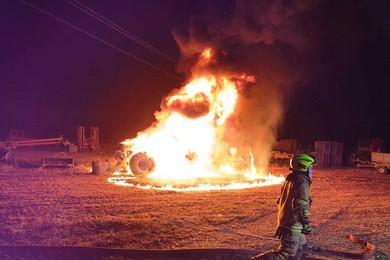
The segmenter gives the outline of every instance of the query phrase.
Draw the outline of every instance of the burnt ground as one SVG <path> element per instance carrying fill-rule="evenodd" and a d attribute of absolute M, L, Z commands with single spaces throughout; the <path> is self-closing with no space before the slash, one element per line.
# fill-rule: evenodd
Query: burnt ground
<path fill-rule="evenodd" d="M 133 259 L 128 256 L 117 256 L 114 249 L 208 249 L 223 248 L 265 251 L 277 246 L 277 241 L 249 235 L 272 237 L 275 231 L 276 201 L 280 189 L 279 185 L 230 191 L 186 192 L 163 191 L 114 185 L 107 180 L 111 173 L 90 174 L 91 162 L 95 160 L 107 160 L 112 162 L 112 158 L 99 154 L 72 154 L 76 160 L 76 166 L 71 169 L 40 168 L 34 163 L 40 155 L 35 154 L 36 158 L 19 152 L 19 164 L 0 164 L 0 259 Z M 370 242 L 377 248 L 374 259 L 390 259 L 390 195 L 389 191 L 390 175 L 378 174 L 373 169 L 340 168 L 336 169 L 316 169 L 311 190 L 313 199 L 312 212 L 313 233 L 309 237 L 310 244 L 335 250 L 359 254 L 363 252 L 362 246 L 353 243 L 345 237 L 351 234 L 359 235 L 362 240 Z M 91 248 L 104 248 L 113 255 L 100 256 L 96 253 L 82 258 L 79 249 L 84 247 Z M 346 259 L 310 251 L 311 256 L 322 259 Z M 288 174 L 287 168 L 269 169 L 277 174 Z M 58 250 L 47 255 L 44 251 L 57 245 Z M 181 259 L 191 259 L 189 254 Z M 31 247 L 36 249 L 32 254 Z"/>

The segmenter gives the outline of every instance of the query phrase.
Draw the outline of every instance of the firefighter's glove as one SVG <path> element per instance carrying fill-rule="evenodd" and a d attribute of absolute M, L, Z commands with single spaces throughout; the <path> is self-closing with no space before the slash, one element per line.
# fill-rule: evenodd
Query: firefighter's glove
<path fill-rule="evenodd" d="M 302 233 L 306 235 L 309 235 L 311 233 L 312 229 L 310 225 L 311 224 L 303 224 Z"/>
<path fill-rule="evenodd" d="M 281 226 L 279 226 L 275 234 L 275 237 L 279 238 L 277 239 L 282 239 L 284 237 L 290 237 L 292 234 L 291 230 L 289 228 Z"/>

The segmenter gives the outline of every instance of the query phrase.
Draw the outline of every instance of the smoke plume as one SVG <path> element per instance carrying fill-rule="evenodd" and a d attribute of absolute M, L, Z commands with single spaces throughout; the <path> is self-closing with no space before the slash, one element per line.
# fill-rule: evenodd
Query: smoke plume
<path fill-rule="evenodd" d="M 193 76 L 201 75 L 203 71 L 223 72 L 233 75 L 247 73 L 256 77 L 256 82 L 243 87 L 234 116 L 230 118 L 228 126 L 225 130 L 224 139 L 231 146 L 239 147 L 243 151 L 251 150 L 260 158 L 267 158 L 277 137 L 277 129 L 283 120 L 284 112 L 284 102 L 290 90 L 298 80 L 302 80 L 304 74 L 300 72 L 302 66 L 297 58 L 303 55 L 309 48 L 309 39 L 301 25 L 309 12 L 315 7 L 311 1 L 297 1 L 293 3 L 289 1 L 215 1 L 200 7 L 200 14 L 190 18 L 188 27 L 177 28 L 173 33 L 181 52 L 181 59 L 177 70 L 183 73 L 189 73 Z M 207 48 L 212 48 L 216 54 L 215 62 L 206 67 L 195 66 L 199 56 Z M 257 163 L 263 166 L 268 162 L 263 160 Z"/>

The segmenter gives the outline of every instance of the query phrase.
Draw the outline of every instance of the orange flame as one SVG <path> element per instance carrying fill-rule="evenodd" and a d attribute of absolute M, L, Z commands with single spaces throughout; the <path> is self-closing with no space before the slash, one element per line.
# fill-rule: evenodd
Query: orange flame
<path fill-rule="evenodd" d="M 198 59 L 198 64 L 199 66 L 203 66 L 209 64 L 211 61 L 212 63 L 213 53 L 213 52 L 211 48 L 206 48 L 201 54 L 199 60 Z"/>
<path fill-rule="evenodd" d="M 154 170 L 146 177 L 155 180 L 162 180 L 169 183 L 161 189 L 174 189 L 170 184 L 187 180 L 212 180 L 217 179 L 230 180 L 228 186 L 224 180 L 224 185 L 201 184 L 197 186 L 199 190 L 222 189 L 243 188 L 253 186 L 263 186 L 269 184 L 279 183 L 285 178 L 269 178 L 264 169 L 257 170 L 254 165 L 254 156 L 251 151 L 245 151 L 251 158 L 248 162 L 238 156 L 239 147 L 232 147 L 224 141 L 224 137 L 228 120 L 234 113 L 239 95 L 239 85 L 236 80 L 251 82 L 255 80 L 254 76 L 244 74 L 239 76 L 230 77 L 226 75 L 203 74 L 203 76 L 194 78 L 183 87 L 163 100 L 163 110 L 156 113 L 157 122 L 149 128 L 139 133 L 136 138 L 127 140 L 123 142 L 133 154 L 144 152 L 155 162 Z M 202 53 L 198 64 L 205 64 L 212 59 L 212 49 L 207 49 Z M 126 185 L 121 178 L 116 177 L 110 180 L 117 184 Z M 186 187 L 191 190 L 196 188 Z M 247 182 L 251 180 L 251 185 Z"/>

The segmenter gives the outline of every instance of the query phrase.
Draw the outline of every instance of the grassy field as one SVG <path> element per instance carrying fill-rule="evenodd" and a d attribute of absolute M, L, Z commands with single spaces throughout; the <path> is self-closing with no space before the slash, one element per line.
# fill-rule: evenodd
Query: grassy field
<path fill-rule="evenodd" d="M 0 168 L 0 221 L 1 225 L 0 236 L 0 259 L 14 259 L 15 255 L 22 259 L 30 259 L 25 255 L 18 256 L 18 251 L 10 256 L 8 251 L 4 249 L 10 246 L 59 246 L 112 248 L 127 249 L 154 249 L 225 248 L 257 250 L 264 251 L 278 246 L 278 242 L 242 234 L 272 237 L 275 231 L 276 203 L 280 185 L 228 191 L 177 192 L 119 186 L 108 182 L 109 173 L 96 175 L 75 170 L 45 170 L 41 168 L 20 168 L 2 164 Z M 358 253 L 363 253 L 361 246 L 353 243 L 345 237 L 350 234 L 363 234 L 361 238 L 375 245 L 378 250 L 375 259 L 390 259 L 390 194 L 388 190 L 390 183 L 390 175 L 382 175 L 370 169 L 342 168 L 338 169 L 316 169 L 311 190 L 313 200 L 312 211 L 313 233 L 309 237 L 309 243 L 337 250 Z M 324 254 L 311 253 L 325 259 L 338 259 Z M 287 175 L 287 169 L 278 169 L 279 174 Z M 100 259 L 130 259 L 112 256 Z M 51 258 L 43 257 L 39 259 L 57 259 Z M 78 259 L 71 257 L 59 259 Z"/>

